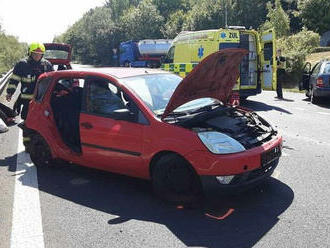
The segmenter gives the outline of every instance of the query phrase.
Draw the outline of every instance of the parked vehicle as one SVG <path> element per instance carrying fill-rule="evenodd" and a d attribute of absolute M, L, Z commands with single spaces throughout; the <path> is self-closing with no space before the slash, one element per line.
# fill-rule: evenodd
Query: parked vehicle
<path fill-rule="evenodd" d="M 166 55 L 171 45 L 172 40 L 161 39 L 157 39 L 153 40 L 149 39 L 150 40 L 132 41 L 128 41 L 120 43 L 120 66 L 131 67 L 143 67 L 156 68 L 160 66 L 160 61 L 162 56 Z"/>
<path fill-rule="evenodd" d="M 52 65 L 56 67 L 55 69 L 59 70 L 72 69 L 71 64 L 71 45 L 62 43 L 44 43 L 46 50 L 44 56 L 45 59 L 49 60 L 52 64 Z"/>
<path fill-rule="evenodd" d="M 311 68 L 311 63 L 307 62 L 304 67 L 302 80 L 299 86 L 300 90 L 306 90 L 306 95 L 314 104 L 318 102 L 320 98 L 330 98 L 330 60 L 321 60 Z"/>
<path fill-rule="evenodd" d="M 245 56 L 240 66 L 240 76 L 237 84 L 235 85 L 234 90 L 239 90 L 240 97 L 244 99 L 249 96 L 261 93 L 261 89 L 275 90 L 277 81 L 276 76 L 277 67 L 276 58 L 275 33 L 271 30 L 261 33 L 251 29 L 248 30 L 240 26 L 232 26 L 227 29 L 221 28 L 216 30 L 184 31 L 178 34 L 173 41 L 172 45 L 162 64 L 162 69 L 174 72 L 183 77 L 187 76 L 197 64 L 210 54 L 223 49 L 230 48 L 243 48 L 248 50 L 249 54 Z"/>
<path fill-rule="evenodd" d="M 247 51 L 240 49 L 226 49 L 211 55 L 202 62 L 184 79 L 174 74 L 161 70 L 133 68 L 93 68 L 80 71 L 57 71 L 43 74 L 38 81 L 34 98 L 30 103 L 28 116 L 24 128 L 28 132 L 31 139 L 29 150 L 32 162 L 39 166 L 51 164 L 54 159 L 61 159 L 85 166 L 145 179 L 151 179 L 155 191 L 160 197 L 173 202 L 190 202 L 200 198 L 204 187 L 211 187 L 244 189 L 248 185 L 256 184 L 271 175 L 278 163 L 281 154 L 282 138 L 268 122 L 253 112 L 244 108 L 225 105 L 239 74 L 238 66 Z M 79 85 L 73 86 L 79 80 Z"/>

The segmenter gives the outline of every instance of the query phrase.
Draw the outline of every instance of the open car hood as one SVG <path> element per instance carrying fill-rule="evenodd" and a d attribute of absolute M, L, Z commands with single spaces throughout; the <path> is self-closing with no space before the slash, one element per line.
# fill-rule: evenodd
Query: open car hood
<path fill-rule="evenodd" d="M 54 65 L 69 65 L 71 61 L 71 45 L 62 43 L 44 43 L 45 48 L 46 50 L 44 58 L 48 60 Z"/>
<path fill-rule="evenodd" d="M 248 54 L 248 50 L 242 49 L 231 48 L 221 50 L 210 55 L 198 64 L 180 83 L 175 90 L 162 116 L 162 120 L 170 113 L 178 107 L 186 103 L 196 99 L 208 97 L 217 99 L 225 103 L 226 103 L 239 76 L 239 65 L 243 57 Z"/>

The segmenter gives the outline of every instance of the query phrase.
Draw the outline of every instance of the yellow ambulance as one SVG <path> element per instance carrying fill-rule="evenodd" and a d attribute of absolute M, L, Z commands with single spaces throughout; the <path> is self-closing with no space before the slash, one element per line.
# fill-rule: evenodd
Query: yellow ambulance
<path fill-rule="evenodd" d="M 277 67 L 276 58 L 275 33 L 271 30 L 262 33 L 239 26 L 231 26 L 225 29 L 193 31 L 184 31 L 178 34 L 173 41 L 172 45 L 163 61 L 161 67 L 165 70 L 174 72 L 182 77 L 184 77 L 202 60 L 210 54 L 222 49 L 229 48 L 242 48 L 246 49 L 250 52 L 243 60 L 240 65 L 240 77 L 237 84 L 233 90 L 239 90 L 240 96 L 243 100 L 249 96 L 261 93 L 261 89 L 276 90 L 276 73 Z"/>

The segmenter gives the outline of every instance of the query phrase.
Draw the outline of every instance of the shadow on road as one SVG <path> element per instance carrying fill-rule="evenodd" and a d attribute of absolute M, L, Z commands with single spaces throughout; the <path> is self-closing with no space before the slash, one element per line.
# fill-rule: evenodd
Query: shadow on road
<path fill-rule="evenodd" d="M 243 107 L 245 107 L 249 108 L 255 111 L 269 111 L 273 110 L 281 112 L 288 114 L 293 114 L 285 109 L 283 109 L 283 108 L 271 105 L 261 102 L 250 100 L 245 100 L 240 102 Z M 280 99 L 277 101 L 286 101 L 291 102 L 294 100 L 284 99 Z"/>
<path fill-rule="evenodd" d="M 261 239 L 278 221 L 278 216 L 290 206 L 294 198 L 294 194 L 290 187 L 275 179 L 271 178 L 263 184 L 240 195 L 211 195 L 204 201 L 201 207 L 187 209 L 165 204 L 153 196 L 150 182 L 73 165 L 63 165 L 59 166 L 38 168 L 39 190 L 89 208 L 104 212 L 119 217 L 103 220 L 108 223 L 110 227 L 128 221 L 132 219 L 157 223 L 165 226 L 181 241 L 187 246 L 218 247 L 251 247 Z M 20 180 L 25 184 L 29 183 L 22 174 Z"/>
<path fill-rule="evenodd" d="M 323 99 L 319 99 L 317 104 L 314 105 L 316 105 L 323 108 L 330 109 L 330 99 L 324 98 Z M 306 97 L 307 98 L 303 99 L 303 101 L 310 102 L 310 98 Z M 312 104 L 311 102 L 310 104 Z"/>

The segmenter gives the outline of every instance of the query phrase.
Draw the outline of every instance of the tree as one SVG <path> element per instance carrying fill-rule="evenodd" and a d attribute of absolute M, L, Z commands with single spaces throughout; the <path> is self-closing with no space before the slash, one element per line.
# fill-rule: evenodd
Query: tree
<path fill-rule="evenodd" d="M 126 13 L 121 17 L 120 22 L 120 28 L 123 34 L 123 38 L 127 40 L 135 40 L 150 38 L 163 38 L 162 34 L 160 30 L 164 23 L 164 19 L 159 13 L 155 5 L 152 4 L 152 0 L 142 0 L 136 8 L 132 7 L 126 11 Z"/>
<path fill-rule="evenodd" d="M 178 12 L 179 11 L 183 12 L 183 13 L 189 10 L 190 8 L 190 1 L 188 0 L 152 0 L 153 3 L 156 7 L 160 14 L 164 17 L 166 23 L 170 19 L 171 15 L 173 19 L 173 14 Z"/>
<path fill-rule="evenodd" d="M 328 0 L 299 0 L 298 4 L 298 8 L 300 12 L 299 15 L 301 18 L 303 23 L 307 28 L 316 32 L 320 34 L 322 34 L 325 32 L 330 30 L 330 1 Z"/>
<path fill-rule="evenodd" d="M 184 23 L 186 18 L 185 14 L 183 10 L 178 10 L 170 15 L 167 22 L 161 30 L 162 34 L 167 38 L 173 38 L 182 31 Z"/>
<path fill-rule="evenodd" d="M 267 4 L 268 13 L 267 16 L 268 20 L 262 25 L 261 29 L 263 30 L 271 28 L 274 28 L 277 37 L 279 38 L 288 35 L 290 31 L 290 20 L 288 16 L 283 9 L 281 5 L 280 0 L 275 0 L 275 4 L 273 6 L 269 1 Z"/>
<path fill-rule="evenodd" d="M 13 67 L 16 62 L 21 59 L 26 55 L 27 48 L 27 44 L 23 43 L 19 43 L 18 39 L 16 37 L 12 36 L 8 36 L 2 31 L 0 31 L 0 73 L 8 71 L 11 67 Z"/>

